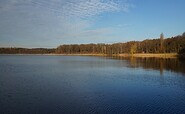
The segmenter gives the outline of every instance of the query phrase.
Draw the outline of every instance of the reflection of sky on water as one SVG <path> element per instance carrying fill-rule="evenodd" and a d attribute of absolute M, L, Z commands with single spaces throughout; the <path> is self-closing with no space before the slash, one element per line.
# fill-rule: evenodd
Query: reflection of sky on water
<path fill-rule="evenodd" d="M 165 60 L 145 59 L 112 59 L 103 57 L 71 56 L 0 56 L 0 106 L 1 108 L 0 113 L 8 112 L 19 113 L 25 113 L 29 112 L 34 113 L 124 113 L 185 113 L 184 107 L 185 105 L 185 76 L 181 68 L 174 69 L 174 67 L 168 65 L 175 65 L 183 68 L 183 64 L 174 59 L 169 61 Z M 160 68 L 164 68 L 161 76 L 160 74 Z M 160 67 L 161 63 L 163 67 Z"/>

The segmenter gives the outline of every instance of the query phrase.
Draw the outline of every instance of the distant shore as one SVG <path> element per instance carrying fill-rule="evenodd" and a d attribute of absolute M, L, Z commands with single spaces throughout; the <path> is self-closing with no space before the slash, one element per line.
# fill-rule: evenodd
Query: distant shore
<path fill-rule="evenodd" d="M 106 54 L 61 54 L 51 53 L 49 54 L 0 54 L 1 55 L 18 55 L 22 56 L 27 55 L 42 55 L 55 56 L 109 56 Z"/>
<path fill-rule="evenodd" d="M 126 54 L 114 54 L 110 55 L 106 54 L 57 54 L 53 53 L 51 54 L 0 54 L 1 55 L 41 55 L 56 56 L 112 56 L 116 57 L 114 56 L 123 57 L 132 57 L 147 58 L 153 58 L 151 57 L 156 58 L 177 58 L 178 56 L 178 54 L 176 53 L 159 53 L 155 54 L 151 53 L 144 53 L 128 54 L 124 53 Z"/>

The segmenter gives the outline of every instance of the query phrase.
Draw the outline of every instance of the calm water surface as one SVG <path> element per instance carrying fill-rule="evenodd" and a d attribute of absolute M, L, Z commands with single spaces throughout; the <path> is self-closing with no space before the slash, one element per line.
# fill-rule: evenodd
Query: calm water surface
<path fill-rule="evenodd" d="M 20 56 L 0 55 L 0 114 L 6 113 L 23 114 L 29 114 L 38 113 L 49 114 L 92 113 L 108 114 L 117 113 L 144 113 L 148 114 L 155 113 L 174 113 L 185 114 L 185 62 L 177 59 L 157 59 L 151 58 L 146 59 L 124 58 L 89 57 L 71 56 Z"/>

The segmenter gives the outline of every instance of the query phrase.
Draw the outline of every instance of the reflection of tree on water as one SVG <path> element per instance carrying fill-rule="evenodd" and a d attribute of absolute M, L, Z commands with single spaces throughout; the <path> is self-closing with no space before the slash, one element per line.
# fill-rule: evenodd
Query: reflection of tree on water
<path fill-rule="evenodd" d="M 164 67 L 163 64 L 163 60 L 160 59 L 160 73 L 162 76 Z"/>
<path fill-rule="evenodd" d="M 184 81 L 185 71 L 185 60 L 180 60 L 175 58 L 171 59 L 163 58 L 148 58 L 124 57 L 114 57 L 112 58 L 119 59 L 116 65 L 120 65 L 117 67 L 122 67 L 124 70 L 126 66 L 127 68 L 128 66 L 128 70 L 130 74 L 130 75 L 126 75 L 126 79 L 123 74 L 123 78 L 127 80 L 131 80 L 135 82 L 140 81 L 148 83 L 149 85 L 152 84 L 157 85 L 160 87 L 170 87 L 177 86 L 183 89 L 184 90 L 185 85 Z M 131 76 L 131 79 L 130 77 Z"/>
<path fill-rule="evenodd" d="M 135 67 L 133 68 L 137 67 L 138 64 L 137 63 L 136 58 L 132 56 L 131 58 L 130 56 L 130 63 L 131 67 Z"/>
<path fill-rule="evenodd" d="M 172 71 L 174 72 L 178 72 L 185 73 L 185 62 L 183 61 L 178 60 L 180 59 L 172 59 L 156 58 L 133 58 L 131 59 L 130 60 L 130 65 L 136 67 L 143 67 L 145 69 L 152 69 L 159 70 L 161 75 L 163 74 L 164 70 Z"/>
<path fill-rule="evenodd" d="M 161 75 L 163 75 L 164 70 L 175 72 L 177 72 L 185 74 L 185 61 L 173 58 L 137 58 L 133 57 L 127 58 L 123 58 L 119 57 L 118 59 L 121 59 L 128 60 L 129 64 L 128 67 L 136 68 L 141 67 L 145 69 L 150 69 L 159 70 Z"/>

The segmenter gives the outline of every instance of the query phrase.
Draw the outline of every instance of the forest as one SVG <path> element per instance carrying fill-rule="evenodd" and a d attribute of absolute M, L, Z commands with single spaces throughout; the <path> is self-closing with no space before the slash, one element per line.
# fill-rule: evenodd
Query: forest
<path fill-rule="evenodd" d="M 0 54 L 46 54 L 55 53 L 55 50 L 57 49 L 53 49 L 41 48 L 34 48 L 30 49 L 26 48 L 16 48 L 12 47 L 10 48 L 0 48 Z"/>
<path fill-rule="evenodd" d="M 76 45 L 78 44 L 70 45 L 60 45 L 60 46 L 56 48 L 56 53 L 61 54 L 84 54 L 88 53 L 97 54 L 106 54 L 110 55 L 113 54 L 132 53 L 132 54 L 135 53 L 179 53 L 181 54 L 185 52 L 185 33 L 182 34 L 174 37 L 168 38 L 165 39 L 163 33 L 161 33 L 160 38 L 154 39 L 147 39 L 143 41 L 131 41 L 124 43 L 105 44 L 84 44 Z"/>
<path fill-rule="evenodd" d="M 102 43 L 98 44 L 75 44 L 65 45 L 61 45 L 56 48 L 51 49 L 43 48 L 30 48 L 32 49 L 24 48 L 18 48 L 14 47 L 8 48 L 0 48 L 0 54 L 105 54 L 110 55 L 114 54 L 131 53 L 131 54 L 138 53 L 175 53 L 184 54 L 185 52 L 185 32 L 181 35 L 176 36 L 174 37 L 168 38 L 164 38 L 164 37 L 163 33 L 161 33 L 159 38 L 153 39 L 148 39 L 141 41 L 131 41 L 123 43 L 106 44 Z"/>

